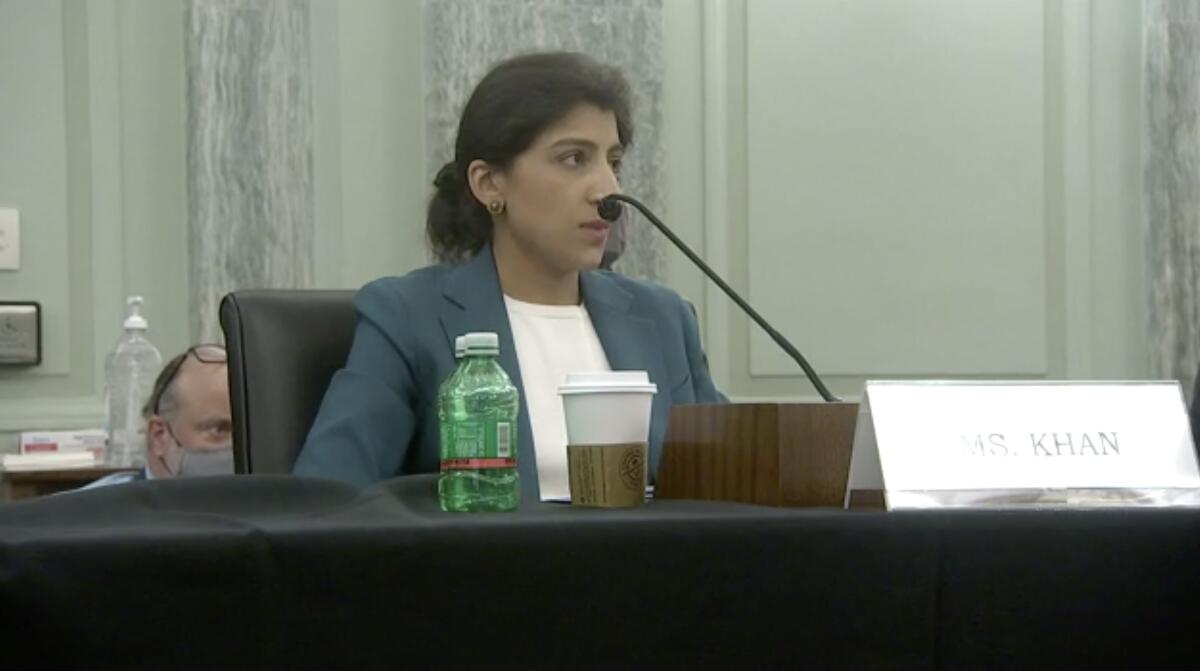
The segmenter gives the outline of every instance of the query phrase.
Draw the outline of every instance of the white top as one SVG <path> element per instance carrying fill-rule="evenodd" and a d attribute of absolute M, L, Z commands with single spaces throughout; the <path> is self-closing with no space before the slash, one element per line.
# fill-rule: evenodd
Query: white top
<path fill-rule="evenodd" d="M 567 374 L 582 371 L 609 371 L 610 366 L 585 306 L 551 306 L 526 303 L 504 296 L 524 388 L 523 392 L 528 410 L 540 488 L 540 500 L 556 499 L 565 501 L 570 497 L 566 449 L 567 440 L 563 406 L 557 390 Z"/>

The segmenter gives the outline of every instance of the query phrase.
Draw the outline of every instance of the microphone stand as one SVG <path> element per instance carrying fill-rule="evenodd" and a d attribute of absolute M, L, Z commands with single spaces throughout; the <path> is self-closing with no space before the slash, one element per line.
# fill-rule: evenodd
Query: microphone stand
<path fill-rule="evenodd" d="M 783 350 L 802 368 L 812 385 L 826 402 L 836 402 L 841 401 L 829 391 L 804 356 L 743 299 L 695 253 L 642 203 L 632 197 L 621 194 L 612 194 L 602 199 L 598 206 L 598 214 L 607 221 L 615 221 L 621 214 L 621 201 L 630 204 L 642 214 L 698 267 L 732 300 Z"/>

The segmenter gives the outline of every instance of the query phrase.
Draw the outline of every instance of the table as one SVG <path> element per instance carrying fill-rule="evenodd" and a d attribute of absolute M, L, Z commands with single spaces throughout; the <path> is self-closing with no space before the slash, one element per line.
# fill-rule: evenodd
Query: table
<path fill-rule="evenodd" d="M 1055 512 L 870 512 L 776 509 L 706 502 L 658 501 L 638 509 L 610 511 L 532 504 L 513 514 L 448 514 L 437 509 L 431 476 L 402 477 L 361 491 L 333 482 L 283 476 L 234 476 L 135 483 L 0 506 L 0 651 L 35 650 L 46 667 L 273 668 L 524 667 L 922 669 L 1138 668 L 1157 660 L 1190 669 L 1198 649 L 1192 617 L 1200 591 L 1200 510 L 1139 510 Z"/>
<path fill-rule="evenodd" d="M 113 473 L 134 470 L 127 468 L 101 468 L 93 467 L 70 469 L 44 469 L 24 471 L 8 471 L 0 470 L 0 501 L 12 501 L 35 497 L 75 489 Z"/>

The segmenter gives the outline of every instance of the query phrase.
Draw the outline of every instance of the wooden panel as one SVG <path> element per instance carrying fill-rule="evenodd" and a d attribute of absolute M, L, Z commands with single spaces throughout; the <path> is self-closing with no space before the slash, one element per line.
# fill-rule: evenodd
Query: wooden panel
<path fill-rule="evenodd" d="M 0 501 L 14 501 L 76 489 L 110 474 L 129 471 L 129 469 L 99 468 L 50 470 L 19 472 L 5 471 L 0 473 Z"/>
<path fill-rule="evenodd" d="M 656 481 L 656 497 L 742 501 L 770 505 L 779 504 L 778 407 L 774 404 L 730 404 L 722 405 L 677 406 L 672 408 Z"/>
<path fill-rule="evenodd" d="M 676 406 L 672 408 L 656 481 L 656 498 L 673 499 L 727 500 L 764 505 L 842 507 L 858 405 L 851 403 L 809 403 L 805 404 L 741 404 Z"/>
<path fill-rule="evenodd" d="M 787 438 L 779 454 L 781 473 L 786 474 L 781 479 L 781 505 L 792 507 L 823 506 L 842 506 L 849 473 L 850 458 L 858 411 L 858 403 L 830 403 L 781 406 L 779 434 Z"/>

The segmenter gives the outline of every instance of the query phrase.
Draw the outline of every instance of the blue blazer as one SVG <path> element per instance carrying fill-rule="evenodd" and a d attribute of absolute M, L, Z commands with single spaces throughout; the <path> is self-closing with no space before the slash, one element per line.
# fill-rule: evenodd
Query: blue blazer
<path fill-rule="evenodd" d="M 473 331 L 497 332 L 500 342 L 500 363 L 519 391 L 524 388 L 507 313 L 490 247 L 485 247 L 470 261 L 460 265 L 438 265 L 417 270 L 403 277 L 376 279 L 356 294 L 357 326 L 346 366 L 335 374 L 294 468 L 295 474 L 331 478 L 361 486 L 402 474 L 436 472 L 439 468 L 437 397 L 439 385 L 455 369 L 454 337 Z M 661 286 L 605 271 L 580 272 L 580 292 L 612 370 L 645 370 L 659 389 L 653 400 L 649 447 L 650 474 L 657 468 L 669 408 L 675 404 L 710 403 L 726 401 L 711 381 L 692 309 L 678 294 Z M 537 473 L 527 406 L 522 392 L 517 430 L 519 471 L 523 497 L 538 497 Z"/>

